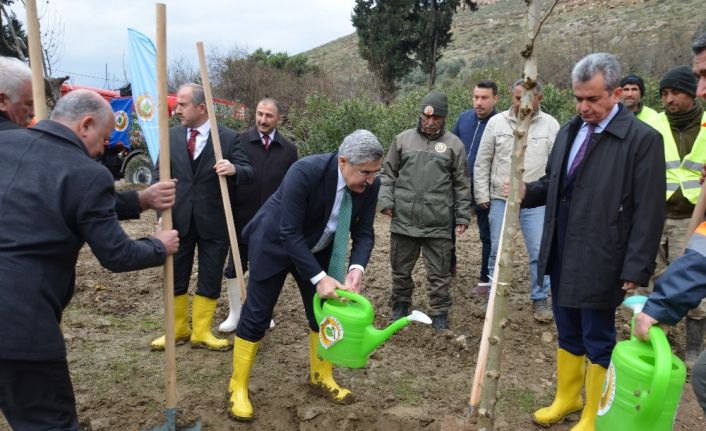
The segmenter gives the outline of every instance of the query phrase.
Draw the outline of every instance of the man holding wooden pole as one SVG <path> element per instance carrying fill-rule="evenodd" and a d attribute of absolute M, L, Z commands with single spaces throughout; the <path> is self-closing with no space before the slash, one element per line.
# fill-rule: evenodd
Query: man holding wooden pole
<path fill-rule="evenodd" d="M 86 242 L 102 265 L 111 271 L 122 272 L 163 265 L 167 255 L 174 254 L 179 244 L 177 232 L 173 230 L 164 231 L 158 225 L 153 236 L 135 241 L 129 240 L 119 223 L 115 212 L 114 181 L 108 171 L 92 159 L 103 151 L 105 141 L 112 131 L 114 118 L 109 104 L 96 93 L 88 90 L 77 90 L 60 99 L 51 115 L 51 120 L 40 121 L 34 128 L 0 132 L 0 223 L 0 321 L 0 409 L 14 430 L 78 430 L 75 400 L 66 358 L 66 349 L 60 326 L 63 311 L 73 296 L 75 281 L 75 266 L 80 249 Z"/>
<path fill-rule="evenodd" d="M 582 58 L 572 69 L 572 82 L 578 115 L 559 130 L 544 177 L 527 185 L 523 206 L 530 208 L 546 204 L 545 219 L 538 265 L 538 278 L 550 274 L 553 311 L 558 333 L 556 396 L 552 404 L 535 412 L 534 422 L 546 426 L 560 421 L 568 414 L 583 410 L 580 422 L 572 430 L 593 430 L 605 375 L 616 340 L 615 312 L 626 292 L 646 283 L 652 274 L 664 217 L 664 177 L 653 174 L 664 169 L 664 151 L 661 137 L 657 131 L 639 120 L 619 102 L 621 94 L 619 62 L 612 54 L 594 53 Z M 585 381 L 586 405 L 580 395 Z"/>
<path fill-rule="evenodd" d="M 220 293 L 222 274 L 229 247 L 229 239 L 219 186 L 218 175 L 227 176 L 230 183 L 247 184 L 253 182 L 253 171 L 246 154 L 240 144 L 239 135 L 233 130 L 219 126 L 218 130 L 224 158 L 216 162 L 210 130 L 210 124 L 203 87 L 197 84 L 184 84 L 177 92 L 177 106 L 175 112 L 180 118 L 181 124 L 170 129 L 170 145 L 171 177 L 177 179 L 176 202 L 173 211 L 174 226 L 179 232 L 181 245 L 174 257 L 174 287 L 175 339 L 178 345 L 190 341 L 193 347 L 199 347 L 211 350 L 227 351 L 232 347 L 229 340 L 216 338 L 211 331 L 211 325 Z M 195 251 L 198 246 L 198 279 L 196 293 L 193 298 L 192 313 L 193 334 L 189 324 L 189 309 L 188 290 Z M 153 350 L 164 350 L 166 337 L 162 336 L 150 343 Z M 160 174 L 157 168 L 156 177 Z"/>
<path fill-rule="evenodd" d="M 21 129 L 28 126 L 31 122 L 34 114 L 32 94 L 32 81 L 30 68 L 19 60 L 8 57 L 0 57 L 0 131 Z M 136 219 L 140 217 L 140 213 L 149 209 L 160 211 L 173 207 L 175 197 L 175 183 L 171 181 L 158 182 L 143 190 L 132 190 L 116 191 L 115 211 L 119 220 Z"/>

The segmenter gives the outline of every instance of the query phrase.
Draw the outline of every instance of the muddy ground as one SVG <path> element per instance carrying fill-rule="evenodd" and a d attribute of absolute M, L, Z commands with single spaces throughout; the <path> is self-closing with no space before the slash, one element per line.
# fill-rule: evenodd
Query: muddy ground
<path fill-rule="evenodd" d="M 450 316 L 450 332 L 439 335 L 423 324 L 412 324 L 380 346 L 364 369 L 335 369 L 338 382 L 350 388 L 358 401 L 348 406 L 337 406 L 308 391 L 307 328 L 299 295 L 290 277 L 275 311 L 276 328 L 264 339 L 252 371 L 250 387 L 256 418 L 251 424 L 237 423 L 226 416 L 226 388 L 232 368 L 232 354 L 192 349 L 189 345 L 177 346 L 178 423 L 187 424 L 200 418 L 205 430 L 401 430 L 473 430 L 475 425 L 466 421 L 467 404 L 485 312 L 480 300 L 472 294 L 480 267 L 480 246 L 474 226 L 458 240 L 459 270 L 450 287 L 454 303 Z M 146 430 L 164 423 L 164 354 L 149 351 L 149 342 L 163 331 L 161 268 L 116 275 L 102 269 L 87 246 L 81 253 L 77 269 L 76 293 L 64 316 L 64 328 L 79 417 L 84 429 L 101 430 Z M 497 430 L 535 430 L 530 413 L 551 401 L 554 391 L 555 328 L 553 323 L 541 324 L 532 320 L 525 249 L 519 237 L 514 268 L 514 288 L 511 297 L 511 323 L 507 332 L 496 424 Z M 389 292 L 390 286 L 388 220 L 379 216 L 376 222 L 376 245 L 366 273 L 364 294 L 375 304 L 377 327 L 385 326 L 390 319 Z M 696 402 L 691 386 L 686 384 L 674 430 L 695 430 L 704 428 L 704 415 Z M 425 271 L 420 259 L 415 270 L 414 308 L 427 311 Z M 141 220 L 122 223 L 132 237 L 148 235 L 155 225 L 154 213 L 146 213 Z M 225 284 L 213 328 L 227 316 Z M 683 353 L 683 328 L 676 328 L 674 351 Z M 578 419 L 577 413 L 551 430 L 568 430 Z M 627 320 L 627 313 L 621 313 L 618 324 L 622 328 Z M 0 414 L 0 429 L 9 429 Z"/>

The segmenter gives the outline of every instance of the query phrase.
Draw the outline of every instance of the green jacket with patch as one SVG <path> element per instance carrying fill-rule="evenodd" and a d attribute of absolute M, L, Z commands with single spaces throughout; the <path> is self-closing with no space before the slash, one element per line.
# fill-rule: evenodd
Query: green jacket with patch
<path fill-rule="evenodd" d="M 456 224 L 468 225 L 471 213 L 470 181 L 466 164 L 466 154 L 462 141 L 452 133 L 446 132 L 437 140 L 429 140 L 415 129 L 408 129 L 395 137 L 389 149 L 385 160 L 378 203 L 378 210 L 393 209 L 390 232 L 416 237 L 451 238 L 454 215 Z"/>

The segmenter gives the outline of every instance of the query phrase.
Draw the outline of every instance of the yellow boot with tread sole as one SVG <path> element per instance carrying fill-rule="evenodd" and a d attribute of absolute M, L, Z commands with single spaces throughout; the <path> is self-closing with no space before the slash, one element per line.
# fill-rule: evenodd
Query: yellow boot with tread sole
<path fill-rule="evenodd" d="M 189 305 L 188 294 L 183 294 L 174 296 L 175 333 L 175 344 L 180 345 L 186 343 L 191 338 L 191 330 L 189 327 Z M 166 338 L 164 335 L 152 341 L 150 345 L 152 351 L 164 351 L 166 343 Z"/>
<path fill-rule="evenodd" d="M 192 302 L 192 321 L 193 331 L 190 340 L 193 348 L 205 348 L 209 350 L 220 351 L 229 351 L 232 347 L 231 342 L 227 339 L 220 339 L 214 336 L 211 330 L 211 326 L 216 307 L 217 300 L 198 295 L 194 295 Z"/>
<path fill-rule="evenodd" d="M 318 357 L 317 349 L 319 338 L 318 332 L 310 331 L 309 336 L 310 379 L 309 384 L 315 391 L 328 398 L 334 402 L 340 404 L 349 404 L 354 401 L 352 393 L 348 389 L 340 387 L 333 378 L 332 363 Z"/>
<path fill-rule="evenodd" d="M 607 369 L 601 365 L 595 364 L 589 362 L 588 370 L 586 376 L 585 390 L 586 394 L 586 402 L 580 419 L 576 426 L 570 429 L 572 431 L 594 431 L 598 409 L 600 402 Z"/>
<path fill-rule="evenodd" d="M 553 402 L 550 406 L 539 409 L 533 415 L 533 419 L 536 424 L 545 427 L 549 426 L 560 421 L 566 416 L 572 413 L 579 411 L 583 408 L 583 401 L 581 397 L 581 389 L 583 387 L 586 367 L 584 354 L 580 356 L 574 355 L 563 349 L 557 348 L 557 381 L 555 398 Z"/>
<path fill-rule="evenodd" d="M 231 418 L 242 421 L 251 421 L 253 418 L 253 408 L 249 398 L 248 388 L 250 372 L 256 356 L 259 345 L 259 342 L 250 342 L 235 336 L 234 340 L 233 361 L 233 373 L 230 380 L 228 390 L 228 396 L 229 400 L 228 413 Z"/>

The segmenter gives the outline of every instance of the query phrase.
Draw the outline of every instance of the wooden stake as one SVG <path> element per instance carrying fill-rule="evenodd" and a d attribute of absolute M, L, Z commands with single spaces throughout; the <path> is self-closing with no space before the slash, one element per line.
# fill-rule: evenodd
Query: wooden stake
<path fill-rule="evenodd" d="M 166 39 L 166 5 L 162 3 L 156 3 L 156 50 L 157 84 L 158 124 L 160 149 L 159 156 L 159 167 L 162 177 L 166 176 L 168 180 L 171 176 L 170 149 L 169 142 L 167 71 L 167 65 L 166 54 L 167 50 Z M 163 291 L 165 314 L 165 357 L 166 409 L 175 409 L 177 404 L 176 383 L 175 321 L 174 314 L 174 273 L 173 256 L 169 255 L 166 260 L 163 269 Z M 172 229 L 173 222 L 171 208 L 161 212 L 162 225 L 163 229 L 168 230 Z"/>
<path fill-rule="evenodd" d="M 28 43 L 32 81 L 33 100 L 35 119 L 38 121 L 46 119 L 48 115 L 46 100 L 43 70 L 43 60 L 38 17 L 36 4 L 35 0 L 25 0 Z"/>
<path fill-rule="evenodd" d="M 235 230 L 234 220 L 225 176 L 219 176 L 219 182 L 226 220 L 230 243 L 236 274 L 240 289 L 240 293 L 241 303 L 245 303 L 246 293 L 241 262 Z M 196 42 L 200 67 L 200 74 L 204 91 L 206 104 L 209 117 L 211 135 L 216 161 L 223 159 L 220 141 L 217 128 L 217 122 L 209 78 L 203 42 Z"/>

